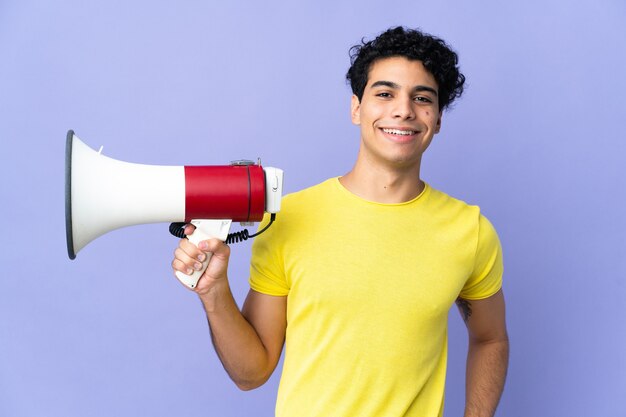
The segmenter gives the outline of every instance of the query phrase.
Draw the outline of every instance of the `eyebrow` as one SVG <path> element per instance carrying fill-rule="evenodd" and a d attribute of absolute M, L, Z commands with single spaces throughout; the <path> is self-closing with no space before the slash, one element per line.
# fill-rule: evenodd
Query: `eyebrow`
<path fill-rule="evenodd" d="M 400 89 L 400 85 L 394 82 L 381 80 L 382 81 L 377 81 L 372 84 L 370 88 L 381 87 L 386 87 L 394 89 Z M 428 86 L 422 85 L 418 85 L 413 88 L 412 92 L 422 92 L 426 91 L 438 96 L 438 91 L 433 88 Z"/>

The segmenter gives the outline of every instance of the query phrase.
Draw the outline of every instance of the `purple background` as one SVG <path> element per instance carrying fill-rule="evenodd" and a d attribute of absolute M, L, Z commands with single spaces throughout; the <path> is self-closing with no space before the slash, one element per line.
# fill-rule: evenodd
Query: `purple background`
<path fill-rule="evenodd" d="M 285 169 L 287 191 L 294 191 L 350 170 L 356 154 L 359 130 L 349 120 L 350 91 L 344 81 L 349 47 L 363 36 L 370 38 L 392 24 L 420 27 L 447 40 L 458 52 L 469 84 L 466 94 L 443 120 L 443 128 L 425 158 L 423 175 L 433 186 L 481 207 L 499 231 L 505 250 L 505 286 L 512 351 L 509 376 L 499 416 L 625 416 L 626 368 L 625 280 L 626 142 L 623 126 L 626 115 L 626 6 L 622 0 L 486 2 L 305 2 L 217 2 L 107 1 L 0 1 L 0 216 L 5 223 L 1 255 L 3 271 L 0 281 L 0 416 L 271 416 L 280 369 L 264 387 L 250 393 L 239 392 L 229 380 L 214 354 L 199 301 L 172 277 L 169 266 L 176 240 L 168 235 L 166 224 L 138 226 L 110 233 L 91 243 L 71 262 L 66 255 L 64 213 L 64 151 L 66 130 L 73 128 L 84 142 L 116 159 L 147 164 L 183 165 L 228 163 L 232 159 L 262 157 L 265 164 Z M 451 310 L 446 416 L 462 415 L 466 333 L 457 311 Z M 234 248 L 230 275 L 236 299 L 241 302 L 247 291 L 248 243 Z"/>

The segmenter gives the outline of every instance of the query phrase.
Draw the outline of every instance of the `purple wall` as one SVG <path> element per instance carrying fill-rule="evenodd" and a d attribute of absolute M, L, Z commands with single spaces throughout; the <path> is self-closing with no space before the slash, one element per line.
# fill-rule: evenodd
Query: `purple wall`
<path fill-rule="evenodd" d="M 0 279 L 0 416 L 271 416 L 279 372 L 261 389 L 243 394 L 230 383 L 212 349 L 201 306 L 171 275 L 169 265 L 176 240 L 168 235 L 166 224 L 139 226 L 113 232 L 91 243 L 71 262 L 66 255 L 64 213 L 64 151 L 66 130 L 73 129 L 87 144 L 116 159 L 147 164 L 185 165 L 226 163 L 232 159 L 262 157 L 265 164 L 285 169 L 287 191 L 294 191 L 350 170 L 357 150 L 358 130 L 349 122 L 349 89 L 344 82 L 349 46 L 392 25 L 418 26 L 445 39 L 457 49 L 469 84 L 466 94 L 444 118 L 443 129 L 425 158 L 424 178 L 436 187 L 481 207 L 499 231 L 505 250 L 505 287 L 512 352 L 509 376 L 499 416 L 626 416 L 626 325 L 622 306 L 626 293 L 626 142 L 622 125 L 626 117 L 626 7 L 622 1 L 530 1 L 504 5 L 500 2 L 393 2 L 327 3 L 252 2 L 246 7 L 217 2 L 53 2 L 17 0 L 0 2 L 0 214 L 6 226 L 0 256 L 4 270 Z M 450 312 L 450 353 L 446 416 L 462 415 L 466 334 L 456 311 Z M 242 301 L 247 290 L 248 244 L 234 248 L 230 276 L 237 301 Z"/>

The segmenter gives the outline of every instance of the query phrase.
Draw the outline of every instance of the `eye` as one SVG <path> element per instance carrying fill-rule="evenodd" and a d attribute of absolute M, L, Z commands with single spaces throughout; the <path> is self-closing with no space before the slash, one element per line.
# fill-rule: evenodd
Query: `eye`
<path fill-rule="evenodd" d="M 432 103 L 433 101 L 432 99 L 426 96 L 417 96 L 413 99 L 417 102 L 428 103 Z"/>
<path fill-rule="evenodd" d="M 385 98 L 389 98 L 393 96 L 388 92 L 381 92 L 376 94 L 377 97 Z"/>

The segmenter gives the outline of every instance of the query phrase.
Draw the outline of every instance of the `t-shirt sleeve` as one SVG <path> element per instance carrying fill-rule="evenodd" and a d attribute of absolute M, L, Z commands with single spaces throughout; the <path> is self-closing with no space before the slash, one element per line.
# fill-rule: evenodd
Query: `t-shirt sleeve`
<path fill-rule="evenodd" d="M 493 295 L 502 288 L 503 263 L 502 248 L 497 234 L 493 226 L 486 217 L 481 214 L 479 217 L 479 229 L 473 270 L 460 293 L 460 297 L 465 299 L 472 300 L 484 299 Z"/>
<path fill-rule="evenodd" d="M 282 247 L 281 228 L 277 221 L 273 224 L 263 233 L 254 239 L 252 249 L 249 284 L 252 290 L 268 295 L 277 296 L 286 296 L 289 292 L 289 286 L 286 279 L 282 254 Z M 262 228 L 269 222 L 269 216 L 267 213 L 258 228 Z"/>

